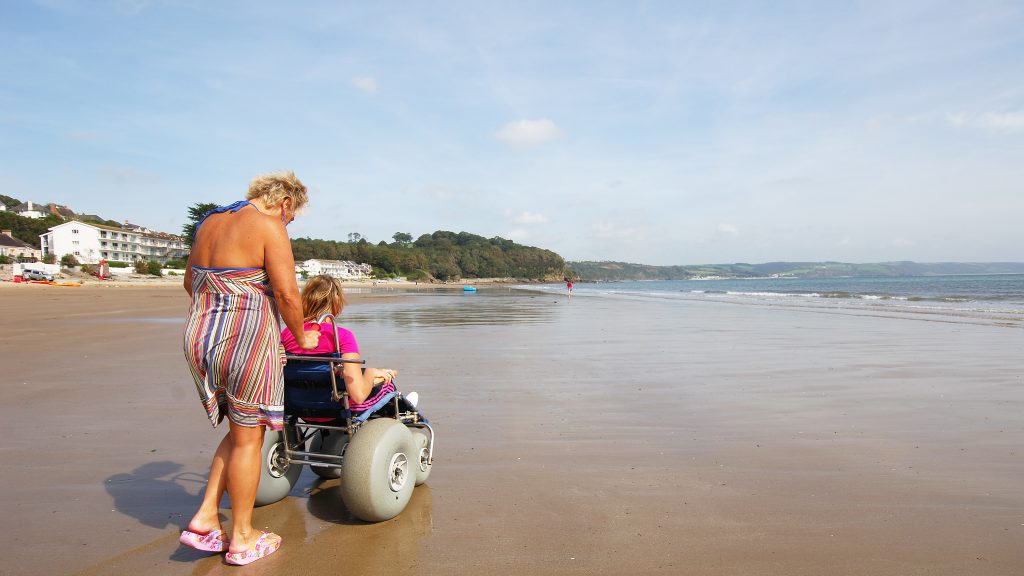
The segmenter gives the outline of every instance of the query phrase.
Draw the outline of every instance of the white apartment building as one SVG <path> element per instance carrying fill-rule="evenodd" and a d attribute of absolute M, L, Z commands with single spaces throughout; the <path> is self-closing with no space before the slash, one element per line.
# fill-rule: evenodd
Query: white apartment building
<path fill-rule="evenodd" d="M 296 265 L 296 273 L 306 272 L 308 276 L 314 276 L 324 274 L 341 279 L 350 280 L 365 279 L 369 277 L 372 271 L 371 265 L 367 264 L 359 264 L 349 261 L 310 259 Z"/>
<path fill-rule="evenodd" d="M 43 257 L 52 253 L 58 261 L 66 254 L 72 254 L 80 262 L 86 264 L 97 264 L 102 260 L 131 263 L 137 260 L 154 261 L 164 263 L 172 259 L 184 259 L 187 255 L 187 250 L 181 238 L 170 234 L 149 231 L 144 229 L 130 230 L 72 220 L 50 228 L 48 232 L 40 236 L 40 241 Z"/>

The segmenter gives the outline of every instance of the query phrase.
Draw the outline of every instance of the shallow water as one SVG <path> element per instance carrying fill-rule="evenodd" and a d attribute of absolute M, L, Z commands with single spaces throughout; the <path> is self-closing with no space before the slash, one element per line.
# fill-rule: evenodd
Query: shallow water
<path fill-rule="evenodd" d="M 573 297 L 635 298 L 661 301 L 684 300 L 776 307 L 786 307 L 854 314 L 879 314 L 936 321 L 996 324 L 1024 329 L 1024 275 L 1017 274 L 1000 275 L 950 276 L 895 278 L 778 278 L 594 283 L 576 284 Z M 561 284 L 520 287 L 555 294 L 566 295 L 566 287 Z"/>

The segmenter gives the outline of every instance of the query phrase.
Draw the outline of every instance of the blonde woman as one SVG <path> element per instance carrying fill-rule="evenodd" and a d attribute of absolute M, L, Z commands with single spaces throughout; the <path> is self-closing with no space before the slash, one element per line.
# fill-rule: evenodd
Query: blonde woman
<path fill-rule="evenodd" d="M 304 323 L 303 330 L 319 333 L 318 345 L 313 350 L 301 350 L 290 327 L 281 332 L 281 340 L 287 352 L 295 354 L 329 354 L 336 351 L 336 341 L 343 359 L 360 359 L 359 349 L 353 332 L 339 326 L 335 329 L 331 322 L 318 322 L 326 315 L 339 316 L 343 310 L 345 303 L 341 282 L 329 275 L 319 275 L 308 280 L 301 295 Z M 349 398 L 351 410 L 358 412 L 370 407 L 383 396 L 396 390 L 393 381 L 398 372 L 393 369 L 371 368 L 362 369 L 358 363 L 344 363 L 342 370 L 342 375 Z"/>
<path fill-rule="evenodd" d="M 203 551 L 226 552 L 225 560 L 231 564 L 248 564 L 277 551 L 282 541 L 278 535 L 255 530 L 251 520 L 259 478 L 260 455 L 265 428 L 283 429 L 283 366 L 278 315 L 300 336 L 299 348 L 315 349 L 320 334 L 316 332 L 304 333 L 299 292 L 294 273 L 294 260 L 286 227 L 307 202 L 307 190 L 291 171 L 258 176 L 251 182 L 246 199 L 210 212 L 197 225 L 183 285 L 193 299 L 184 334 L 184 353 L 210 422 L 216 427 L 227 415 L 229 430 L 215 452 L 202 504 L 180 536 L 181 543 Z M 226 538 L 219 520 L 219 503 L 225 490 L 229 493 L 233 513 L 230 539 Z"/>

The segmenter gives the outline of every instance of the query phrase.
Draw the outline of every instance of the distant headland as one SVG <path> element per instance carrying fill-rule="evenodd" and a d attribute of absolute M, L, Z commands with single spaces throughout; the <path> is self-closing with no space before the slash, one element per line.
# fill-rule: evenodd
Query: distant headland
<path fill-rule="evenodd" d="M 688 280 L 692 279 L 782 277 L 805 278 L 840 277 L 885 277 L 981 274 L 1024 274 L 1024 262 L 971 263 L 955 262 L 923 263 L 905 261 L 872 263 L 814 262 L 773 262 L 758 264 L 743 263 L 660 266 L 608 261 L 573 261 L 565 263 L 570 274 L 584 281 L 667 280 Z"/>

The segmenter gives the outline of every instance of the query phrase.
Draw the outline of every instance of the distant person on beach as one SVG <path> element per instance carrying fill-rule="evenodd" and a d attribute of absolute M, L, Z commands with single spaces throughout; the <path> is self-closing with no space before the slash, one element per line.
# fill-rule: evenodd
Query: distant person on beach
<path fill-rule="evenodd" d="M 345 303 L 342 286 L 339 280 L 328 275 L 318 275 L 308 280 L 303 289 L 301 298 L 304 321 L 303 329 L 319 334 L 318 345 L 312 350 L 302 350 L 298 344 L 291 329 L 286 327 L 281 334 L 281 340 L 287 352 L 293 354 L 330 354 L 336 351 L 336 342 L 343 359 L 360 359 L 359 349 L 354 333 L 333 323 L 325 318 L 329 315 L 335 317 L 341 314 Z M 340 371 L 349 397 L 351 410 L 358 412 L 367 409 L 388 393 L 396 391 L 393 381 L 398 372 L 393 369 L 369 368 L 364 369 L 357 363 L 344 363 Z M 405 397 L 415 406 L 417 400 L 414 392 Z"/>
<path fill-rule="evenodd" d="M 567 281 L 567 290 L 569 295 L 571 296 L 573 291 L 573 285 L 572 281 Z"/>
<path fill-rule="evenodd" d="M 294 260 L 286 227 L 307 203 L 307 189 L 290 171 L 261 175 L 251 182 L 246 199 L 208 212 L 197 225 L 183 285 L 193 299 L 184 333 L 184 352 L 200 397 L 214 428 L 227 416 L 229 430 L 215 452 L 202 504 L 180 536 L 180 543 L 207 552 L 226 552 L 227 564 L 246 565 L 274 552 L 282 545 L 280 536 L 255 530 L 251 520 L 260 474 L 261 450 L 265 429 L 283 429 L 283 363 L 278 316 L 301 337 L 299 348 L 312 349 L 318 345 L 319 332 L 303 332 L 302 312 L 294 268 Z M 229 493 L 233 515 L 229 540 L 225 535 L 219 519 L 219 503 L 225 490 Z"/>

